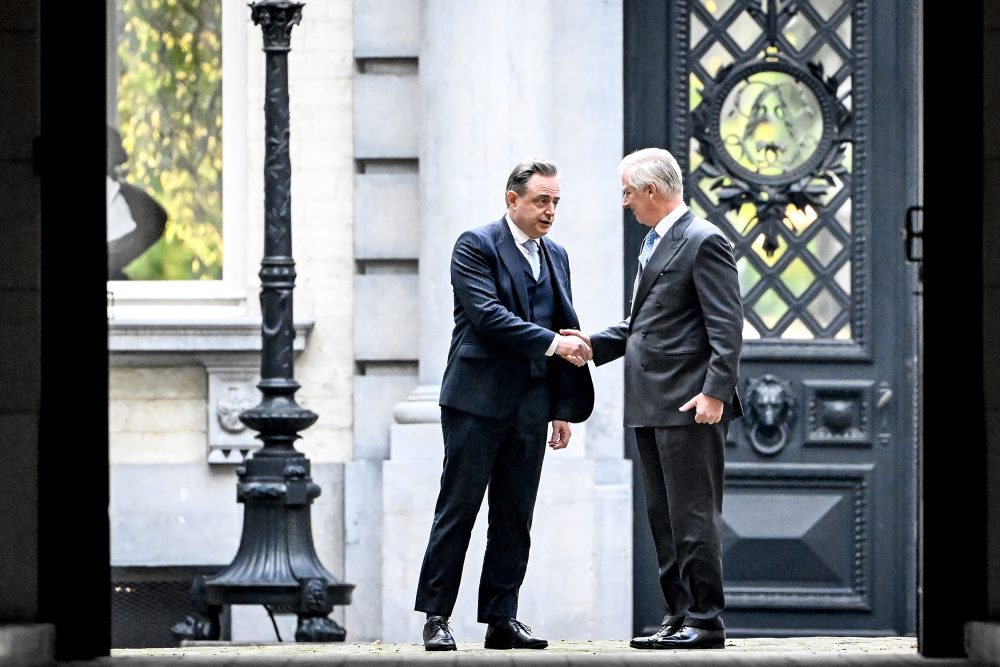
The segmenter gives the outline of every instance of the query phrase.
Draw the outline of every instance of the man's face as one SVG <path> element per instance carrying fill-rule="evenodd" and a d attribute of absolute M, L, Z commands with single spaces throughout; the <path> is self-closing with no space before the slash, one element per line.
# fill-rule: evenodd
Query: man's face
<path fill-rule="evenodd" d="M 518 195 L 512 191 L 507 192 L 507 198 L 510 216 L 515 225 L 531 238 L 537 239 L 547 234 L 553 224 L 556 208 L 560 199 L 559 181 L 556 177 L 533 174 L 526 184 L 527 189 L 524 195 Z"/>
<path fill-rule="evenodd" d="M 655 226 L 660 220 L 653 208 L 653 202 L 648 188 L 640 190 L 630 184 L 628 178 L 628 171 L 622 173 L 622 206 L 632 211 L 637 222 L 643 225 L 651 227 Z"/>

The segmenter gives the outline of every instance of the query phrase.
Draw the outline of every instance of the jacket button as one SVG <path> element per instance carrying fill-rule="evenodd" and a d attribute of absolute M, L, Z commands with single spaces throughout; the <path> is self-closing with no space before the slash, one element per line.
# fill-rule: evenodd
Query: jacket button
<path fill-rule="evenodd" d="M 657 309 L 658 308 L 662 307 L 662 305 L 661 301 L 657 300 L 655 305 L 656 305 Z"/>
<path fill-rule="evenodd" d="M 642 362 L 641 364 L 641 368 L 644 370 L 648 369 L 647 368 L 647 364 L 646 362 Z"/>
<path fill-rule="evenodd" d="M 647 330 L 642 330 L 641 332 L 641 336 L 644 337 L 646 337 L 648 334 Z"/>

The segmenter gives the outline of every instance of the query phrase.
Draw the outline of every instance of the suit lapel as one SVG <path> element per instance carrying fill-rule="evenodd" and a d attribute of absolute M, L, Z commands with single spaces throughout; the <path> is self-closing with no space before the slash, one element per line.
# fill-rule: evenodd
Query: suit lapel
<path fill-rule="evenodd" d="M 553 257 L 553 253 L 544 240 L 540 238 L 541 244 L 543 261 L 547 262 L 554 293 L 561 307 L 562 311 L 570 321 L 569 328 L 577 328 L 576 317 L 569 295 L 566 291 L 566 287 L 569 283 L 568 278 L 565 274 L 563 265 Z"/>
<path fill-rule="evenodd" d="M 640 305 L 648 294 L 657 277 L 673 260 L 687 239 L 685 233 L 693 218 L 693 214 L 689 208 L 671 227 L 669 237 L 660 241 L 638 278 L 638 285 L 632 302 L 631 315 L 634 318 Z"/>
<path fill-rule="evenodd" d="M 496 237 L 496 246 L 498 255 L 511 278 L 515 288 L 516 295 L 521 307 L 522 314 L 529 312 L 526 280 L 524 267 L 525 262 L 521 251 L 517 248 L 505 218 L 501 218 L 498 224 L 498 233 Z"/>

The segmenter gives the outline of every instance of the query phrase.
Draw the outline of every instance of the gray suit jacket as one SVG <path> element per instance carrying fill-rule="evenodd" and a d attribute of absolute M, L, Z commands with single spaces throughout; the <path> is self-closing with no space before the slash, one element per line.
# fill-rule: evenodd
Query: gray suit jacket
<path fill-rule="evenodd" d="M 591 336 L 595 364 L 600 365 L 624 356 L 624 426 L 629 427 L 676 426 L 694 424 L 695 409 L 680 413 L 679 408 L 699 391 L 724 401 L 723 421 L 743 415 L 737 388 L 742 341 L 743 311 L 736 266 L 731 244 L 714 224 L 696 217 L 689 209 L 671 228 L 666 237 L 660 241 L 639 278 L 629 317 L 619 323 Z"/>

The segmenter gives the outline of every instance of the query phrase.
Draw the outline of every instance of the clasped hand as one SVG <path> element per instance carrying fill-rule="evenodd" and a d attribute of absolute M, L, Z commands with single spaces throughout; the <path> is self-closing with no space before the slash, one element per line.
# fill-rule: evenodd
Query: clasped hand
<path fill-rule="evenodd" d="M 584 365 L 593 358 L 590 337 L 576 329 L 559 329 L 560 339 L 556 349 L 556 353 L 571 363 L 579 367 Z"/>

